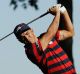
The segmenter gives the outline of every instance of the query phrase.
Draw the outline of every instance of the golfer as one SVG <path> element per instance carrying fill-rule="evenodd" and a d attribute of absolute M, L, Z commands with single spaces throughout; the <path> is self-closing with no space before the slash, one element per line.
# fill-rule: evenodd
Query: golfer
<path fill-rule="evenodd" d="M 25 52 L 29 60 L 33 63 L 38 66 L 43 73 L 44 74 L 76 74 L 75 70 L 72 63 L 69 59 L 69 58 L 62 48 L 60 46 L 58 43 L 59 41 L 64 40 L 68 38 L 73 36 L 74 34 L 74 29 L 71 21 L 67 12 L 66 8 L 64 6 L 62 7 L 59 5 L 54 6 L 56 7 L 52 7 L 48 10 L 49 12 L 50 13 L 55 16 L 52 22 L 45 33 L 43 33 L 38 37 L 36 37 L 36 36 L 31 28 L 24 23 L 22 23 L 16 26 L 14 30 L 14 33 L 16 37 L 20 42 L 25 44 L 24 49 L 25 47 Z M 64 21 L 64 25 L 67 27 L 64 30 L 60 30 L 59 27 L 60 16 L 62 16 Z"/>

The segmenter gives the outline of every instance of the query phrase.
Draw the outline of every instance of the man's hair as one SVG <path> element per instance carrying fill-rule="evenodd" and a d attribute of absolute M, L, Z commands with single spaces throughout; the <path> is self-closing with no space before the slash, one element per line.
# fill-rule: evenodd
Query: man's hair
<path fill-rule="evenodd" d="M 14 33 L 16 37 L 21 43 L 25 43 L 25 38 L 21 36 L 22 33 L 30 29 L 32 29 L 24 23 L 20 23 L 22 24 L 17 25 L 14 30 Z"/>

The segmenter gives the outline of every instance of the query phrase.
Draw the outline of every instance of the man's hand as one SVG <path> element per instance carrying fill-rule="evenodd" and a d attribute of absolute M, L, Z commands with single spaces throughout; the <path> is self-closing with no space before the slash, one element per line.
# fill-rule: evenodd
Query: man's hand
<path fill-rule="evenodd" d="M 50 8 L 49 7 L 48 13 L 49 11 L 52 15 L 56 15 L 57 12 L 60 11 L 61 4 L 58 4 L 54 6 Z"/>

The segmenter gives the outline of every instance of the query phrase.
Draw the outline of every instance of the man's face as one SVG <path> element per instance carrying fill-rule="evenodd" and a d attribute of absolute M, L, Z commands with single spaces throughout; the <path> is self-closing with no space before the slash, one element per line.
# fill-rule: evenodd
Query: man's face
<path fill-rule="evenodd" d="M 36 42 L 37 38 L 34 33 L 32 29 L 30 29 L 26 31 L 21 34 L 21 36 L 25 37 L 26 39 L 27 40 L 32 43 Z"/>

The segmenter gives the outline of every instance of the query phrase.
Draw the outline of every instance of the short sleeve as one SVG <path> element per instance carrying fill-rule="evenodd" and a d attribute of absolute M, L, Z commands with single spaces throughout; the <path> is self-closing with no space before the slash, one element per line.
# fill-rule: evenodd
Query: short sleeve
<path fill-rule="evenodd" d="M 58 30 L 55 37 L 58 42 L 61 40 L 59 40 L 60 36 L 60 30 Z"/>

